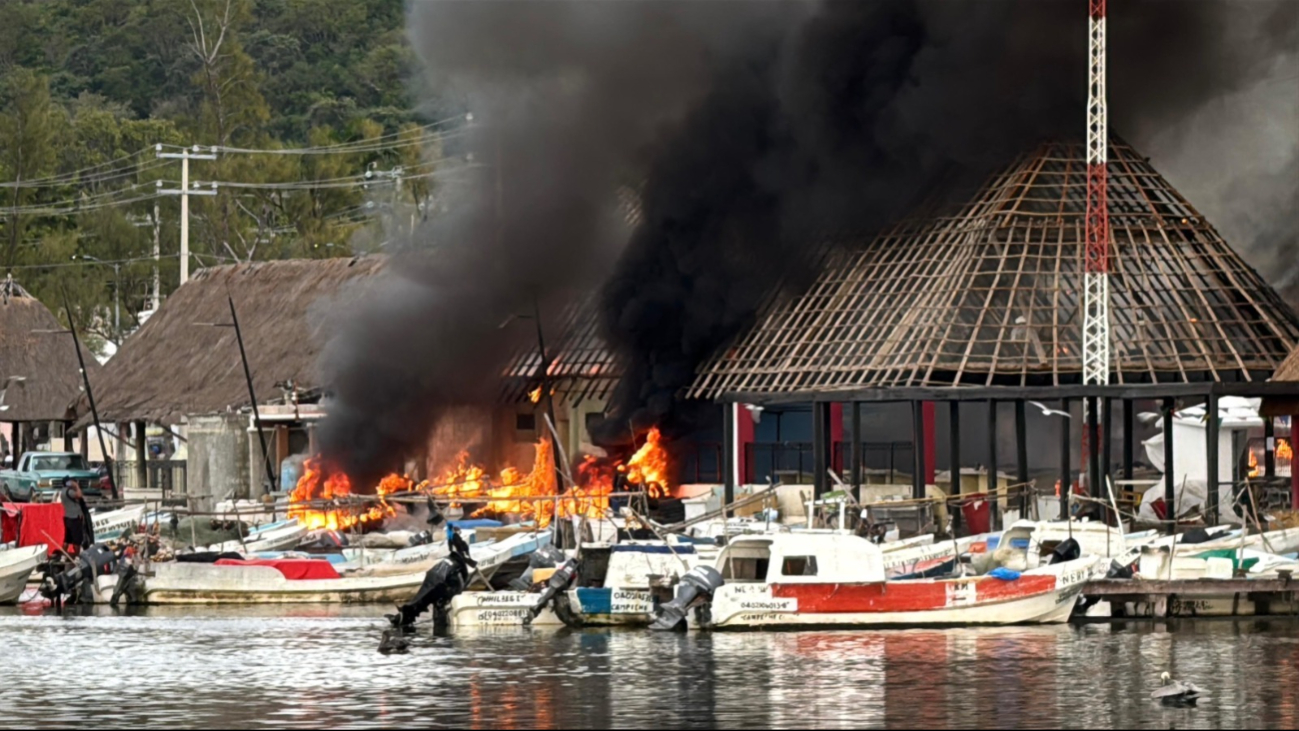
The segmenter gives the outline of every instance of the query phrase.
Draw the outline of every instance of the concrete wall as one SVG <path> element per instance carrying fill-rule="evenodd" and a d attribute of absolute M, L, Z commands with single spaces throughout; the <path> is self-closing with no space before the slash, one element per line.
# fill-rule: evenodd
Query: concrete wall
<path fill-rule="evenodd" d="M 211 510 L 217 501 L 229 499 L 245 499 L 249 497 L 250 454 L 247 433 L 247 416 L 235 414 L 209 416 L 190 416 L 188 426 L 188 467 L 186 489 L 196 510 Z"/>

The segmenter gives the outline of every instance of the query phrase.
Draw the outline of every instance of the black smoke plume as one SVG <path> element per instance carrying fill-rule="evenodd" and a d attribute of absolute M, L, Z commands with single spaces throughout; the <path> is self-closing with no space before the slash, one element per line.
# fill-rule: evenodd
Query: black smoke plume
<path fill-rule="evenodd" d="M 798 288 L 810 278 L 819 245 L 842 235 L 865 236 L 938 189 L 959 190 L 1044 138 L 1083 136 L 1087 26 L 1086 0 L 849 0 L 842 2 L 689 2 L 666 0 L 490 2 L 441 1 L 413 3 L 410 33 L 440 99 L 459 99 L 478 121 L 466 144 L 482 168 L 446 216 L 417 230 L 390 286 L 354 316 L 326 355 L 337 399 L 324 433 L 326 450 L 343 457 L 351 472 L 376 475 L 419 448 L 444 405 L 489 397 L 497 386 L 494 372 L 512 346 L 497 325 L 539 297 L 549 308 L 573 291 L 600 285 L 605 337 L 628 365 L 611 423 L 673 422 L 678 396 L 703 358 L 736 334 L 777 287 Z M 1284 0 L 1127 0 L 1110 4 L 1111 127 L 1137 144 L 1268 74 L 1293 48 L 1298 4 Z M 637 191 L 641 221 L 630 236 L 610 215 L 619 188 Z M 1253 240 L 1275 235 L 1273 221 L 1256 219 L 1240 229 Z M 1168 157 L 1195 153 L 1172 144 Z"/>

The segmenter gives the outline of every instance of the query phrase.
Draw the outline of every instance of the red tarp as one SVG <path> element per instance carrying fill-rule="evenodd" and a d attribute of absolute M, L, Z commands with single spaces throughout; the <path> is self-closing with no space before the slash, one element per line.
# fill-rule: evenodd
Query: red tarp
<path fill-rule="evenodd" d="M 331 563 L 325 560 L 307 559 L 260 559 L 244 560 L 222 559 L 215 562 L 217 566 L 268 566 L 276 569 L 289 580 L 312 580 L 337 579 L 342 578 Z"/>
<path fill-rule="evenodd" d="M 60 503 L 37 504 L 27 503 L 4 503 L 3 518 L 3 542 L 8 543 L 17 539 L 19 547 L 46 544 L 49 548 L 48 553 L 53 554 L 64 543 L 63 509 Z"/>

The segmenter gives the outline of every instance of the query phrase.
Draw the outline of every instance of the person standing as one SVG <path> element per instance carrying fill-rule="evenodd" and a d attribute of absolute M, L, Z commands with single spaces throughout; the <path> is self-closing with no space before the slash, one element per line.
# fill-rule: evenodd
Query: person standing
<path fill-rule="evenodd" d="M 83 548 L 93 544 L 93 529 L 88 529 L 89 517 L 83 495 L 79 485 L 73 478 L 66 478 L 61 496 L 61 501 L 64 512 L 64 526 L 65 532 L 64 543 L 69 554 L 75 555 Z"/>

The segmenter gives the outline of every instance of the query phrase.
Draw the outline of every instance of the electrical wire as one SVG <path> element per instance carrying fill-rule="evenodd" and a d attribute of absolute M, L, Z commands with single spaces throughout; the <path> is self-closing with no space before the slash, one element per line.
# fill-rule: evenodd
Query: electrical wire
<path fill-rule="evenodd" d="M 160 259 L 178 259 L 180 254 L 163 254 L 156 258 L 152 255 L 125 259 L 111 260 L 88 260 L 41 264 L 22 264 L 5 267 L 6 270 L 16 270 L 51 269 L 84 266 L 108 266 L 144 262 L 154 262 Z"/>

